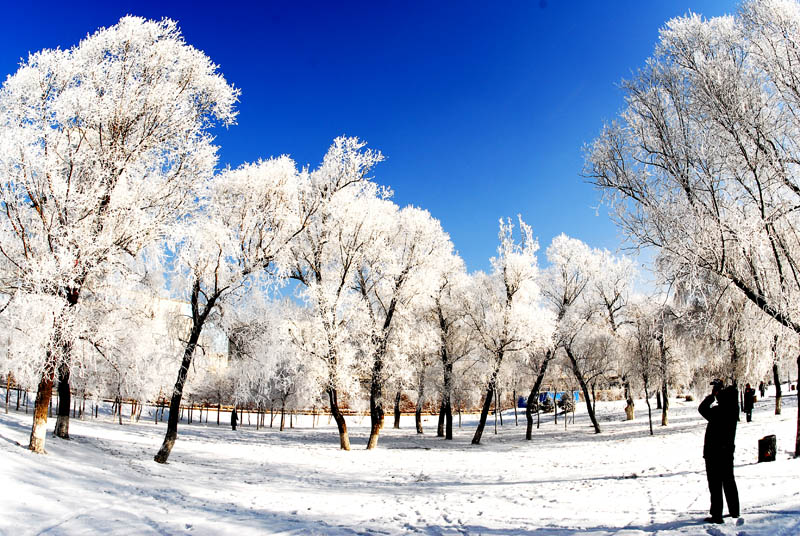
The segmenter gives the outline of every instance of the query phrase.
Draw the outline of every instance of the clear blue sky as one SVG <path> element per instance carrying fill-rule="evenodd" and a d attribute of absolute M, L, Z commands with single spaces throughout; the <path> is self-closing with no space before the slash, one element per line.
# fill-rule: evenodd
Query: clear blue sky
<path fill-rule="evenodd" d="M 581 179 L 582 149 L 624 105 L 617 85 L 651 55 L 659 30 L 668 19 L 692 11 L 708 16 L 734 12 L 736 2 L 719 0 L 536 0 L 488 2 L 333 2 L 269 1 L 248 3 L 226 2 L 4 2 L 0 27 L 0 73 L 14 73 L 21 57 L 42 48 L 69 47 L 100 26 L 113 25 L 123 14 L 177 19 L 187 42 L 207 53 L 230 81 L 242 90 L 238 125 L 218 133 L 222 163 L 234 166 L 263 157 L 288 153 L 300 164 L 317 165 L 335 135 L 359 136 L 388 157 L 376 170 L 376 181 L 393 187 L 397 204 L 422 206 L 441 220 L 470 269 L 485 269 L 496 248 L 497 219 L 521 213 L 539 238 L 543 250 L 560 231 L 581 239 L 593 246 L 616 250 L 620 243 L 618 232 L 603 211 L 596 213 L 597 193 Z"/>

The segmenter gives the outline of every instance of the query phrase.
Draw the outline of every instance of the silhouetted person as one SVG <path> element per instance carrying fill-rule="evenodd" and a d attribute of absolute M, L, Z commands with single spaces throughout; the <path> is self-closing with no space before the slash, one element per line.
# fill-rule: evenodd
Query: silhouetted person
<path fill-rule="evenodd" d="M 746 421 L 751 423 L 752 417 L 752 412 L 754 407 L 755 399 L 755 389 L 752 388 L 748 382 L 744 392 L 744 411 L 746 414 Z"/>
<path fill-rule="evenodd" d="M 738 492 L 733 473 L 733 461 L 735 445 L 735 437 L 738 418 L 738 394 L 735 386 L 724 387 L 722 380 L 715 380 L 710 384 L 713 386 L 712 393 L 703 400 L 698 409 L 701 414 L 708 422 L 706 430 L 703 453 L 705 461 L 710 498 L 710 517 L 706 518 L 707 522 L 722 523 L 722 503 L 723 489 L 730 516 L 737 519 L 740 514 Z M 717 404 L 712 406 L 716 399 Z"/>
<path fill-rule="evenodd" d="M 761 399 L 764 399 L 766 390 L 766 387 L 763 381 L 761 381 L 759 385 L 759 388 Z"/>
<path fill-rule="evenodd" d="M 231 414 L 231 422 L 232 430 L 235 431 L 237 427 L 238 420 L 238 416 L 237 412 L 236 407 L 234 407 Z"/>

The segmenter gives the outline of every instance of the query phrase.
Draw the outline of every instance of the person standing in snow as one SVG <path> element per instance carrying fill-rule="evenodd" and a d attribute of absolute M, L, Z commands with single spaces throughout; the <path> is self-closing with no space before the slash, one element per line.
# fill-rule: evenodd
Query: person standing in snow
<path fill-rule="evenodd" d="M 746 415 L 746 421 L 751 423 L 752 417 L 752 413 L 754 405 L 755 399 L 755 389 L 752 388 L 748 382 L 744 392 L 744 411 Z"/>
<path fill-rule="evenodd" d="M 231 414 L 231 426 L 233 431 L 235 431 L 237 426 L 238 421 L 238 417 L 236 408 L 234 405 L 234 407 Z"/>
<path fill-rule="evenodd" d="M 762 379 L 759 385 L 759 388 L 761 399 L 765 399 L 765 395 L 766 387 Z"/>
<path fill-rule="evenodd" d="M 720 524 L 724 522 L 722 516 L 722 497 L 724 493 L 731 518 L 738 518 L 740 514 L 739 498 L 733 471 L 733 461 L 735 445 L 735 437 L 738 418 L 738 394 L 735 385 L 724 387 L 722 380 L 716 379 L 711 382 L 712 392 L 701 403 L 698 409 L 700 413 L 708 422 L 705 434 L 703 454 L 705 461 L 710 498 L 710 516 L 704 521 Z"/>

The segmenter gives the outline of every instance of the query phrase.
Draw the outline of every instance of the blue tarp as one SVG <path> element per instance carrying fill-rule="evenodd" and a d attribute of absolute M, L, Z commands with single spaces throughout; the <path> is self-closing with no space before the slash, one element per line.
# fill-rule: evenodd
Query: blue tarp
<path fill-rule="evenodd" d="M 543 392 L 539 394 L 539 403 L 544 403 L 545 400 L 549 399 L 551 400 L 555 397 L 556 402 L 557 401 L 561 400 L 563 396 L 568 396 L 566 391 L 562 391 L 560 392 Z M 520 396 L 517 402 L 517 408 L 527 408 L 527 401 L 526 397 Z M 576 403 L 580 401 L 580 393 L 577 391 L 573 391 L 573 398 Z"/>
<path fill-rule="evenodd" d="M 546 392 L 540 393 L 539 398 L 539 402 L 542 403 L 548 399 L 559 401 L 564 397 L 568 396 L 566 391 L 562 391 L 560 392 Z M 580 395 L 578 391 L 573 391 L 573 398 L 575 402 L 579 402 L 580 399 Z"/>

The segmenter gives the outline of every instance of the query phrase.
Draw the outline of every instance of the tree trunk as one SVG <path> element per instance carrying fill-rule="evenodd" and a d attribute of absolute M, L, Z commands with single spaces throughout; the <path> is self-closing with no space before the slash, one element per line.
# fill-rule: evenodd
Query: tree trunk
<path fill-rule="evenodd" d="M 654 434 L 653 430 L 652 415 L 652 411 L 651 404 L 649 400 L 649 395 L 646 382 L 645 385 L 645 397 L 648 409 L 648 413 L 649 427 L 650 435 L 653 436 Z"/>
<path fill-rule="evenodd" d="M 667 352 L 665 340 L 663 333 L 659 340 L 660 354 L 661 380 L 661 401 L 662 413 L 661 426 L 668 426 L 669 395 L 668 386 L 668 369 Z"/>
<path fill-rule="evenodd" d="M 515 426 L 518 426 L 518 415 L 517 408 L 518 404 L 516 391 L 515 389 L 512 393 L 512 399 L 514 410 L 515 422 Z"/>
<path fill-rule="evenodd" d="M 384 416 L 382 383 L 383 363 L 383 350 L 379 347 L 375 354 L 372 372 L 370 395 L 370 424 L 371 422 L 370 434 L 366 448 L 369 450 L 374 449 L 377 445 L 380 432 L 384 424 Z"/>
<path fill-rule="evenodd" d="M 384 423 L 383 394 L 382 390 L 383 382 L 383 377 L 384 357 L 386 352 L 387 338 L 397 303 L 396 295 L 391 300 L 387 310 L 378 344 L 374 355 L 374 359 L 372 371 L 370 395 L 370 412 L 371 428 L 368 443 L 366 449 L 374 449 L 377 445 L 380 432 L 383 427 Z M 402 279 L 396 281 L 395 292 L 399 289 Z M 362 286 L 362 295 L 366 298 L 365 290 Z"/>
<path fill-rule="evenodd" d="M 565 346 L 566 352 L 571 362 L 574 374 L 578 381 L 585 398 L 588 413 L 596 434 L 602 433 L 600 427 L 595 415 L 594 406 L 591 402 L 587 384 L 580 370 L 576 359 L 569 346 Z M 554 413 L 558 412 L 554 407 Z"/>
<path fill-rule="evenodd" d="M 445 400 L 444 410 L 445 418 L 445 440 L 453 440 L 453 420 L 452 405 L 450 396 L 448 395 Z M 459 415 L 459 428 L 460 426 L 460 413 Z"/>
<path fill-rule="evenodd" d="M 53 435 L 62 439 L 69 439 L 69 412 L 72 401 L 72 395 L 69 388 L 69 368 L 66 363 L 62 362 L 58 369 L 58 405 L 55 430 L 53 431 Z"/>
<path fill-rule="evenodd" d="M 496 388 L 495 397 L 495 406 L 496 416 L 498 411 L 498 406 L 499 408 L 499 417 L 500 425 L 503 426 L 503 422 L 502 413 L 503 409 L 501 399 L 501 394 Z"/>
<path fill-rule="evenodd" d="M 438 415 L 437 430 L 437 437 L 444 437 L 445 433 L 445 399 L 443 394 L 440 406 Z"/>
<path fill-rule="evenodd" d="M 481 413 L 479 422 L 472 440 L 472 445 L 479 445 L 482 435 L 491 406 L 493 395 L 496 390 L 496 383 L 502 361 L 503 355 L 504 354 L 500 353 L 497 357 L 497 362 L 488 383 L 484 402 Z"/>
<path fill-rule="evenodd" d="M 661 395 L 660 390 L 656 389 L 656 409 L 662 409 Z"/>
<path fill-rule="evenodd" d="M 283 432 L 285 427 L 285 402 L 283 402 L 281 408 L 280 422 L 279 431 Z"/>
<path fill-rule="evenodd" d="M 498 371 L 497 367 L 492 375 L 488 386 L 487 387 L 485 398 L 480 417 L 479 423 L 477 427 L 471 443 L 474 445 L 479 445 L 482 435 L 491 406 L 494 392 L 495 392 L 496 378 Z"/>
<path fill-rule="evenodd" d="M 34 452 L 45 454 L 45 449 L 46 427 L 48 410 L 54 383 L 54 375 L 53 371 L 45 371 L 41 377 L 34 406 L 34 412 L 32 429 L 28 449 Z"/>
<path fill-rule="evenodd" d="M 498 411 L 498 393 L 496 388 L 493 396 L 494 400 L 494 434 L 497 435 L 497 431 Z"/>
<path fill-rule="evenodd" d="M 70 359 L 72 347 L 71 341 L 63 339 L 60 323 L 55 325 L 54 336 L 54 343 L 58 345 L 61 349 L 61 362 L 57 370 L 58 378 L 58 389 L 59 403 L 57 413 L 57 419 L 54 432 L 54 436 L 64 439 L 69 439 L 69 426 L 71 399 L 70 384 Z M 75 306 L 78 301 L 82 284 L 82 279 L 75 287 L 71 287 L 64 290 L 68 308 Z"/>
<path fill-rule="evenodd" d="M 183 390 L 196 346 L 203 328 L 204 323 L 220 295 L 222 291 L 217 291 L 207 296 L 206 304 L 201 311 L 199 302 L 200 292 L 200 283 L 197 279 L 193 282 L 191 299 L 192 325 L 180 368 L 170 403 L 170 410 L 167 429 L 163 443 L 154 460 L 159 463 L 166 463 L 177 438 L 177 431 L 180 414 L 180 408 Z"/>
<path fill-rule="evenodd" d="M 538 399 L 538 394 L 534 385 L 527 399 L 525 415 L 526 417 L 526 429 L 525 440 L 531 440 L 532 438 L 533 421 L 532 414 L 533 416 L 532 410 L 534 402 Z"/>
<path fill-rule="evenodd" d="M 442 408 L 440 412 L 439 426 L 437 428 L 437 437 L 443 437 L 447 440 L 453 440 L 452 388 L 453 376 L 453 363 L 450 361 L 446 341 L 448 336 L 449 328 L 440 304 L 437 301 L 437 309 L 442 339 L 440 347 L 440 353 L 443 369 L 443 379 Z M 442 413 L 444 416 L 444 431 L 442 428 Z M 459 414 L 459 427 L 460 425 L 460 412 Z"/>
<path fill-rule="evenodd" d="M 775 415 L 780 415 L 782 407 L 782 392 L 780 380 L 779 375 L 779 369 L 777 361 L 773 361 L 773 378 L 775 385 Z"/>
<path fill-rule="evenodd" d="M 331 414 L 337 424 L 340 438 L 340 448 L 343 450 L 350 451 L 350 443 L 345 419 L 340 410 L 338 404 L 338 394 L 335 388 L 328 388 L 328 392 L 330 404 Z"/>
<path fill-rule="evenodd" d="M 453 440 L 453 419 L 452 404 L 453 362 L 447 362 L 444 367 L 445 375 L 445 379 L 443 399 L 443 410 L 445 421 L 445 440 Z M 460 426 L 460 412 L 459 414 L 459 428 Z"/>
<path fill-rule="evenodd" d="M 400 422 L 401 414 L 400 408 L 401 398 L 401 392 L 402 391 L 398 390 L 395 397 L 394 412 L 394 428 L 399 430 L 400 426 Z"/>
<path fill-rule="evenodd" d="M 418 393 L 416 406 L 415 411 L 415 418 L 416 430 L 418 434 L 423 434 L 423 431 L 421 415 L 424 403 L 425 398 L 424 385 L 423 375 L 420 375 L 420 379 L 418 385 Z"/>
<path fill-rule="evenodd" d="M 369 450 L 373 449 L 377 446 L 379 435 L 384 423 L 384 413 L 382 397 L 382 388 L 380 379 L 375 377 L 376 373 L 379 376 L 382 372 L 373 370 L 373 379 L 370 396 L 370 419 L 371 425 L 367 448 Z M 382 369 L 382 367 L 378 366 L 376 360 L 376 367 Z"/>
<path fill-rule="evenodd" d="M 550 361 L 552 360 L 554 353 L 552 350 L 548 350 L 541 364 L 533 387 L 527 401 L 526 414 L 527 425 L 526 428 L 526 440 L 532 440 L 532 428 L 533 424 L 532 413 L 532 409 L 533 405 L 538 403 L 539 392 Z M 537 412 L 537 429 L 538 427 L 538 410 Z"/>
<path fill-rule="evenodd" d="M 8 414 L 9 412 L 9 401 L 10 391 L 11 373 L 9 372 L 6 377 L 7 388 L 5 402 L 5 413 Z"/>
<path fill-rule="evenodd" d="M 798 402 L 797 417 L 796 444 L 795 447 L 795 458 L 800 457 L 800 354 L 797 358 L 798 375 L 797 386 L 796 390 Z"/>
<path fill-rule="evenodd" d="M 196 346 L 203 328 L 204 323 L 216 300 L 220 295 L 212 294 L 209 298 L 202 312 L 199 311 L 199 293 L 200 289 L 199 282 L 195 281 L 193 286 L 191 303 L 192 307 L 192 327 L 184 353 L 170 403 L 170 408 L 167 429 L 163 443 L 154 460 L 159 463 L 166 463 L 177 438 L 178 423 L 180 416 L 180 409 L 183 390 Z"/>
<path fill-rule="evenodd" d="M 634 411 L 634 402 L 631 391 L 630 382 L 627 377 L 623 377 L 625 398 L 626 398 L 626 405 L 625 409 L 626 419 L 628 421 L 634 420 L 635 416 Z"/>

